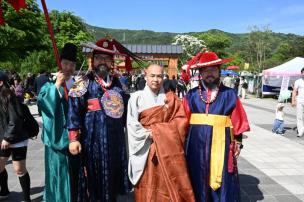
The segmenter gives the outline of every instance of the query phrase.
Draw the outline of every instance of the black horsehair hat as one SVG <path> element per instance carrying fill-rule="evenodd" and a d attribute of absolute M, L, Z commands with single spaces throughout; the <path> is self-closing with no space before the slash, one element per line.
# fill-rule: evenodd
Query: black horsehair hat
<path fill-rule="evenodd" d="M 77 61 L 77 46 L 72 43 L 66 43 L 63 48 L 61 52 L 60 57 L 61 60 L 64 59 L 75 62 Z"/>

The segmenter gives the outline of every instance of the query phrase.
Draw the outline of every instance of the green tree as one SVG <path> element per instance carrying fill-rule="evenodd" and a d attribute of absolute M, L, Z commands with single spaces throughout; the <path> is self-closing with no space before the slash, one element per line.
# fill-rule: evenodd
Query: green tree
<path fill-rule="evenodd" d="M 69 42 L 73 43 L 78 46 L 79 46 L 80 43 L 85 41 L 89 41 L 93 39 L 93 35 L 88 31 L 86 26 L 82 19 L 79 17 L 74 15 L 70 12 L 60 12 L 55 10 L 50 13 L 50 18 L 52 22 L 53 29 L 54 31 L 57 44 L 59 50 L 63 47 L 65 43 Z M 78 67 L 81 65 L 82 61 L 86 59 L 84 53 L 83 55 L 82 50 L 80 47 L 78 50 Z"/>
<path fill-rule="evenodd" d="M 55 33 L 56 40 L 58 47 L 62 48 L 63 47 L 65 43 L 70 42 L 75 44 L 78 45 L 82 42 L 90 40 L 94 39 L 93 38 L 93 36 L 88 32 L 86 27 L 83 21 L 80 17 L 74 15 L 70 12 L 60 12 L 55 10 L 50 13 L 50 17 L 53 24 L 53 28 Z"/>
<path fill-rule="evenodd" d="M 25 74 L 28 72 L 37 73 L 41 72 L 42 70 L 50 72 L 55 71 L 56 71 L 56 65 L 54 57 L 51 56 L 49 51 L 33 51 L 25 58 L 21 60 L 20 61 L 20 65 L 17 71 L 24 75 Z"/>
<path fill-rule="evenodd" d="M 223 68 L 227 68 L 229 66 L 238 66 L 241 68 L 238 70 L 242 70 L 244 66 L 245 62 L 245 61 L 241 55 L 237 52 L 235 53 L 230 55 L 230 53 L 228 57 L 230 58 L 230 57 L 234 59 L 230 62 L 222 65 Z"/>
<path fill-rule="evenodd" d="M 264 65 L 265 61 L 271 57 L 271 50 L 272 50 L 271 46 L 273 38 L 273 34 L 269 26 L 266 26 L 262 28 L 256 27 L 258 26 L 254 26 L 250 28 L 251 30 L 250 34 L 248 35 L 247 42 L 247 61 L 249 61 L 255 67 L 258 72 L 261 72 L 265 67 Z"/>
<path fill-rule="evenodd" d="M 6 24 L 0 27 L 0 62 L 12 61 L 16 61 L 20 58 L 24 58 L 30 52 L 36 50 L 42 50 L 48 48 L 48 43 L 45 39 L 45 29 L 42 16 L 38 6 L 35 0 L 27 0 L 28 9 L 22 9 L 17 13 L 6 1 L 2 1 L 2 5 L 4 12 L 4 16 Z"/>
<path fill-rule="evenodd" d="M 56 66 L 55 59 L 51 42 L 45 19 L 43 12 L 39 8 L 35 0 L 27 0 L 27 9 L 23 9 L 19 12 L 16 12 L 6 1 L 2 1 L 6 23 L 4 26 L 0 26 L 0 68 L 11 69 L 21 72 L 31 72 L 36 73 L 43 69 L 50 71 L 56 71 Z M 65 43 L 70 42 L 74 43 L 78 45 L 83 41 L 87 41 L 93 39 L 92 35 L 88 31 L 82 19 L 69 12 L 52 11 L 50 14 L 51 21 L 53 25 L 55 36 L 59 50 L 63 47 Z M 80 59 L 79 63 L 85 58 L 80 47 L 79 49 L 78 55 Z"/>
<path fill-rule="evenodd" d="M 201 34 L 200 34 L 196 37 L 199 39 L 204 41 L 208 49 L 209 50 L 214 52 L 221 58 L 227 57 L 228 55 L 226 48 L 230 47 L 230 46 L 232 43 L 231 38 L 226 35 L 222 33 L 212 33 L 206 32 Z"/>
<path fill-rule="evenodd" d="M 293 48 L 290 44 L 286 42 L 282 42 L 277 48 L 274 53 L 272 57 L 280 61 L 283 61 L 289 59 L 293 56 Z"/>

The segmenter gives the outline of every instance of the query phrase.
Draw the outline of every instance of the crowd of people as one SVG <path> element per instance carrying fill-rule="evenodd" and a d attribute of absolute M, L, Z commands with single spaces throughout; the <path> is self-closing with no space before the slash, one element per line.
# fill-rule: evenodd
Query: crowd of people
<path fill-rule="evenodd" d="M 244 76 L 233 76 L 233 77 L 228 74 L 223 79 L 223 84 L 226 86 L 234 89 L 240 98 L 241 97 L 242 99 L 246 99 L 247 97 L 248 82 L 245 78 Z"/>
<path fill-rule="evenodd" d="M 57 72 L 55 81 L 49 75 L 43 72 L 38 76 L 28 75 L 23 90 L 17 75 L 0 72 L 0 139 L 1 143 L 0 156 L 0 199 L 9 197 L 7 173 L 5 169 L 5 164 L 9 156 L 12 156 L 13 164 L 24 194 L 24 201 L 30 201 L 30 178 L 25 166 L 28 136 L 23 132 L 22 110 L 18 111 L 20 103 L 24 102 L 22 92 L 31 93 L 37 96 L 37 104 L 43 123 L 41 138 L 45 148 L 45 178 L 44 201 L 115 201 L 119 195 L 124 196 L 134 190 L 134 200 L 140 202 L 151 201 L 160 202 L 165 201 L 184 202 L 231 201 L 240 201 L 240 191 L 237 168 L 237 159 L 241 150 L 243 133 L 250 130 L 247 118 L 239 97 L 235 90 L 222 84 L 220 77 L 221 65 L 229 61 L 229 59 L 219 59 L 214 52 L 205 52 L 197 61 L 194 68 L 199 72 L 200 78 L 196 87 L 187 90 L 187 83 L 179 77 L 168 78 L 163 67 L 157 64 L 150 64 L 141 75 L 132 75 L 125 73 L 119 76 L 111 73 L 114 65 L 114 56 L 121 44 L 108 38 L 103 38 L 96 42 L 97 49 L 92 50 L 92 67 L 86 74 L 74 79 L 77 59 L 77 46 L 68 42 L 61 51 L 60 58 L 62 69 Z M 129 55 L 128 51 L 120 54 Z M 10 83 L 13 77 L 16 82 Z"/>
<path fill-rule="evenodd" d="M 50 82 L 54 82 L 57 77 L 46 71 L 41 71 L 38 75 L 30 73 L 27 74 L 24 78 L 14 71 L 3 71 L 8 77 L 8 83 L 11 89 L 15 94 L 20 101 L 29 104 L 32 102 L 36 102 L 37 95 L 38 95 L 41 88 L 45 83 Z M 130 73 L 129 72 L 125 72 L 117 75 L 122 86 L 123 90 L 129 93 L 139 90 L 143 90 L 146 84 L 145 75 L 144 73 L 138 73 L 140 74 L 134 72 Z M 174 74 L 170 80 L 168 74 L 163 77 L 167 80 L 166 85 L 176 92 L 180 98 L 184 97 L 184 96 L 189 88 L 185 82 L 179 77 L 176 79 Z M 72 76 L 75 77 L 75 75 Z"/>

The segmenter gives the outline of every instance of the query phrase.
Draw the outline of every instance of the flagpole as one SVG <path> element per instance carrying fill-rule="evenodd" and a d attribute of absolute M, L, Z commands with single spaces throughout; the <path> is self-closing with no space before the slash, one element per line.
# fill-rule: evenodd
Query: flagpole
<path fill-rule="evenodd" d="M 41 0 L 42 5 L 44 13 L 48 28 L 49 34 L 50 32 L 50 37 L 52 42 L 54 53 L 56 60 L 57 65 L 59 70 L 61 70 L 62 69 L 60 60 L 59 55 L 58 49 L 56 44 L 56 40 L 55 39 L 53 30 L 52 25 L 50 21 L 50 17 L 49 16 L 48 11 L 45 0 Z"/>

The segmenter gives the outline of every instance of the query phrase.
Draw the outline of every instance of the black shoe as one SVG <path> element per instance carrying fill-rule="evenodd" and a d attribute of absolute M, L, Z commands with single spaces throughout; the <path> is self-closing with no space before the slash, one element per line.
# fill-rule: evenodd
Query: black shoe
<path fill-rule="evenodd" d="M 0 194 L 0 201 L 3 200 L 7 199 L 10 193 L 9 191 L 5 192 L 1 191 Z"/>

